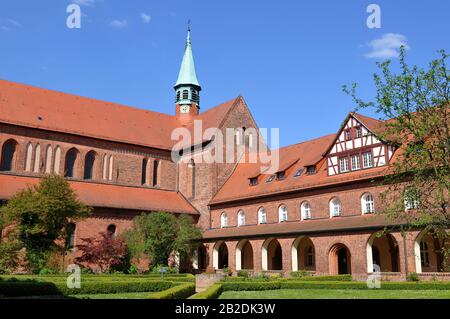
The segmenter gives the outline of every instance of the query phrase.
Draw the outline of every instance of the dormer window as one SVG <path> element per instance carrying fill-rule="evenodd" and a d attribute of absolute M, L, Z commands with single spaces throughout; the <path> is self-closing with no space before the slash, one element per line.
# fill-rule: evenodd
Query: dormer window
<path fill-rule="evenodd" d="M 283 171 L 276 173 L 276 176 L 277 180 L 284 180 L 286 176 L 285 175 L 285 171 Z"/>
<path fill-rule="evenodd" d="M 307 173 L 307 175 L 312 175 L 316 173 L 316 167 L 313 165 L 308 166 L 306 167 Z"/>
<path fill-rule="evenodd" d="M 258 184 L 258 180 L 257 177 L 254 177 L 249 179 L 250 183 L 250 186 L 254 186 Z"/>
<path fill-rule="evenodd" d="M 302 175 L 303 171 L 303 167 L 302 169 L 300 169 L 295 173 L 294 177 L 298 177 Z"/>
<path fill-rule="evenodd" d="M 275 178 L 275 175 L 271 175 L 267 180 L 266 182 L 268 183 L 272 182 Z"/>

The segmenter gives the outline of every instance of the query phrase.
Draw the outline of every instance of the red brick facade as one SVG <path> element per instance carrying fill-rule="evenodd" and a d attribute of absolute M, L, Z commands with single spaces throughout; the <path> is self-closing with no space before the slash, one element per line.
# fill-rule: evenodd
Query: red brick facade
<path fill-rule="evenodd" d="M 8 118 L 8 110 L 17 105 L 0 103 L 0 144 L 2 167 L 0 174 L 0 200 L 9 200 L 12 190 L 7 178 L 37 178 L 48 172 L 65 175 L 69 151 L 76 149 L 74 173 L 69 179 L 77 189 L 88 189 L 82 185 L 104 185 L 89 196 L 83 195 L 94 204 L 94 216 L 76 224 L 75 245 L 80 243 L 80 239 L 95 236 L 113 224 L 118 235 L 131 226 L 133 217 L 144 211 L 167 210 L 176 214 L 189 213 L 204 232 L 204 250 L 199 250 L 195 263 L 198 268 L 228 268 L 234 273 L 244 268 L 252 272 L 274 271 L 288 274 L 293 271 L 304 270 L 320 274 L 351 273 L 357 280 L 366 278 L 373 264 L 380 264 L 382 275 L 389 279 L 404 279 L 409 272 L 430 273 L 439 272 L 438 243 L 417 231 L 407 233 L 405 238 L 397 229 L 385 238 L 378 238 L 374 235 L 390 223 L 371 214 L 365 214 L 362 196 L 368 194 L 372 196 L 372 207 L 375 212 L 384 208 L 380 195 L 382 189 L 374 181 L 386 174 L 393 154 L 386 154 L 387 164 L 335 176 L 330 176 L 324 155 L 337 138 L 330 136 L 288 147 L 280 152 L 280 166 L 284 177 L 267 182 L 268 176 L 238 163 L 241 155 L 235 150 L 236 161 L 232 163 L 203 163 L 200 158 L 206 153 L 214 153 L 215 140 L 206 141 L 206 148 L 200 153 L 185 151 L 179 161 L 172 161 L 170 144 L 165 136 L 148 147 L 149 141 L 138 143 L 132 135 L 116 132 L 105 138 L 97 137 L 91 128 L 86 134 L 65 131 L 59 123 L 54 123 L 54 130 L 36 124 L 36 119 Z M 203 129 L 216 128 L 225 136 L 227 128 L 258 128 L 244 100 L 240 97 L 210 110 L 179 121 L 174 117 L 160 122 L 160 115 L 145 112 L 141 114 L 151 121 L 135 130 L 145 130 L 146 126 L 170 125 L 190 128 L 194 119 L 203 120 Z M 110 118 L 118 122 L 139 110 L 115 106 Z M 112 194 L 105 185 L 112 185 L 123 190 L 119 205 L 104 194 Z M 95 154 L 92 178 L 85 179 L 87 154 Z M 379 123 L 364 117 L 365 122 L 358 123 L 374 133 Z M 14 146 L 11 168 L 4 168 L 8 155 L 6 148 L 13 141 Z M 338 198 L 340 205 L 338 217 L 332 217 L 330 202 Z M 138 204 L 130 202 L 131 195 L 138 196 L 144 189 L 147 201 Z M 309 205 L 310 219 L 302 220 L 300 207 L 306 201 Z M 287 208 L 286 221 L 280 222 L 279 208 L 283 205 Z M 260 223 L 257 212 L 262 206 L 266 213 L 265 223 Z M 62 94 L 69 106 L 81 99 Z M 245 214 L 245 220 L 238 228 L 238 212 Z M 313 165 L 315 172 L 307 175 L 306 170 Z M 227 215 L 226 226 L 222 220 L 223 212 Z M 3 87 L 12 84 L 0 83 L 0 95 Z M 256 177 L 256 183 L 252 186 L 249 179 Z M 41 120 L 45 120 L 47 115 L 44 109 Z M 103 197 L 101 203 L 95 200 L 96 196 Z M 19 95 L 27 94 L 27 86 Z M 37 106 L 29 104 L 30 111 Z M 170 130 L 165 126 L 160 132 Z M 152 135 L 159 130 L 152 128 Z M 301 169 L 303 174 L 294 176 Z M 132 122 L 129 129 L 135 129 Z M 333 161 L 330 154 L 329 163 Z"/>

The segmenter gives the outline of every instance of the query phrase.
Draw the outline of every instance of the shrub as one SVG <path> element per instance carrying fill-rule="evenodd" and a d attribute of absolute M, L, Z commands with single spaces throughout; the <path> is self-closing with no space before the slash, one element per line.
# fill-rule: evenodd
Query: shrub
<path fill-rule="evenodd" d="M 249 277 L 249 275 L 248 271 L 244 270 L 241 270 L 237 272 L 237 275 L 238 277 L 247 278 Z"/>
<path fill-rule="evenodd" d="M 222 284 L 218 283 L 216 283 L 204 291 L 196 294 L 190 297 L 189 299 L 217 299 L 221 294 L 223 290 L 222 288 Z"/>
<path fill-rule="evenodd" d="M 408 281 L 417 282 L 419 281 L 419 277 L 417 273 L 416 272 L 412 272 L 407 275 L 407 279 Z"/>
<path fill-rule="evenodd" d="M 223 291 L 248 291 L 269 290 L 280 289 L 280 282 L 274 281 L 272 282 L 226 282 L 222 283 L 222 287 Z"/>
<path fill-rule="evenodd" d="M 161 275 L 160 269 L 164 269 L 167 271 L 163 274 L 166 275 L 178 274 L 178 269 L 173 267 L 166 266 L 166 265 L 159 264 L 151 268 L 151 274 L 156 275 Z"/>
<path fill-rule="evenodd" d="M 290 273 L 291 277 L 309 277 L 311 276 L 309 272 L 306 270 L 302 270 L 298 271 L 294 271 Z"/>
<path fill-rule="evenodd" d="M 138 274 L 139 271 L 138 270 L 137 266 L 133 265 L 132 264 L 129 268 L 128 273 L 131 274 Z"/>
<path fill-rule="evenodd" d="M 23 280 L 19 281 L 0 281 L 0 295 L 10 297 L 48 295 L 66 295 L 89 294 L 109 294 L 116 293 L 139 292 L 156 292 L 166 290 L 175 285 L 173 283 L 166 281 L 158 281 L 154 280 L 150 281 L 126 281 L 126 280 L 114 282 L 115 281 L 93 281 L 81 282 L 81 289 L 69 289 L 65 281 L 46 282 L 31 280 Z"/>
<path fill-rule="evenodd" d="M 185 299 L 189 297 L 195 293 L 195 284 L 191 283 L 187 283 L 189 284 L 184 284 L 178 285 L 163 291 L 159 292 L 148 297 L 150 299 Z"/>

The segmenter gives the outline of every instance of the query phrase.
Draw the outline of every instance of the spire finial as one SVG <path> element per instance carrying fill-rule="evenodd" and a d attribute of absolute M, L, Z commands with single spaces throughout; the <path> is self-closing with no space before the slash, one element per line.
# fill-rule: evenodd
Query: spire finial
<path fill-rule="evenodd" d="M 192 31 L 191 30 L 191 21 L 192 20 L 188 19 L 188 32 Z"/>

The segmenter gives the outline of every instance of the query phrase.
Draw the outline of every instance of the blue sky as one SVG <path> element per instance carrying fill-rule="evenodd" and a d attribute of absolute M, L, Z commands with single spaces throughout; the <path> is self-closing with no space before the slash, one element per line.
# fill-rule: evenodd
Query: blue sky
<path fill-rule="evenodd" d="M 202 111 L 242 94 L 246 100 L 259 126 L 265 128 L 280 127 L 281 146 L 335 132 L 346 115 L 354 106 L 349 98 L 341 90 L 342 84 L 359 83 L 362 97 L 373 96 L 372 74 L 376 70 L 375 62 L 381 60 L 399 43 L 406 43 L 409 48 L 409 62 L 424 66 L 433 58 L 437 57 L 436 50 L 443 49 L 450 51 L 449 33 L 450 27 L 450 2 L 445 0 L 411 1 L 402 0 L 390 1 L 300 1 L 296 0 L 264 1 L 243 1 L 179 0 L 163 1 L 135 0 L 131 1 L 111 0 L 39 0 L 1 0 L 0 5 L 0 78 L 171 114 L 174 113 L 174 93 L 172 87 L 175 83 L 185 44 L 187 19 L 192 19 L 192 39 L 198 77 L 202 87 Z M 79 2 L 83 13 L 81 29 L 68 29 L 66 7 L 72 2 Z M 371 2 L 381 6 L 381 29 L 369 29 L 366 25 L 367 7 Z"/>

